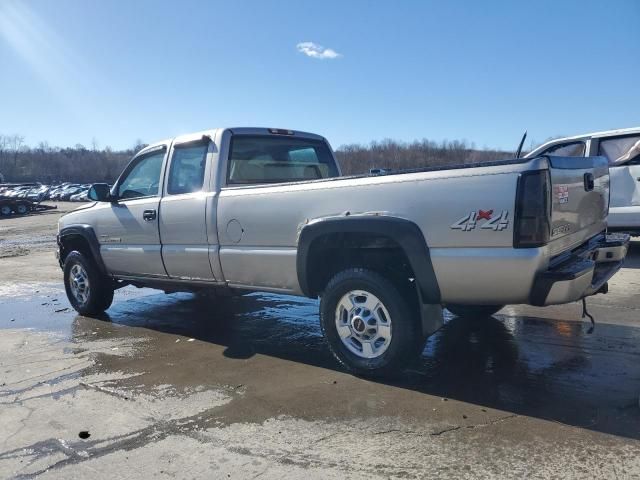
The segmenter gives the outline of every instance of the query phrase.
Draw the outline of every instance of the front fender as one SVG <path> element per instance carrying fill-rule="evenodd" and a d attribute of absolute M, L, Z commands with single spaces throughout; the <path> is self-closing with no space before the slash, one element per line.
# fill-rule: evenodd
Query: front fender
<path fill-rule="evenodd" d="M 92 226 L 84 224 L 79 224 L 77 225 L 71 225 L 61 228 L 57 238 L 57 242 L 60 250 L 59 259 L 61 266 L 63 265 L 63 252 L 66 242 L 75 237 L 80 237 L 85 240 L 89 247 L 90 254 L 101 272 L 107 274 L 106 268 L 102 259 L 100 251 L 100 245 L 94 230 Z"/>

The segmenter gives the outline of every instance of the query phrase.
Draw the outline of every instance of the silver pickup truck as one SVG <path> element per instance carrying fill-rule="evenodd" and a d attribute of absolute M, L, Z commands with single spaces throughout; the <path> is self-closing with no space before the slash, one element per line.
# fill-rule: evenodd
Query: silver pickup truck
<path fill-rule="evenodd" d="M 622 265 L 630 237 L 606 234 L 606 222 L 609 200 L 608 161 L 602 157 L 572 158 L 548 156 L 442 168 L 429 168 L 346 177 L 342 175 L 327 140 L 320 136 L 297 131 L 260 128 L 221 128 L 158 142 L 137 153 L 111 189 L 105 184 L 93 184 L 88 197 L 94 202 L 60 218 L 58 255 L 69 301 L 80 314 L 96 314 L 110 307 L 114 290 L 125 285 L 146 286 L 172 291 L 268 291 L 320 299 L 320 321 L 332 352 L 345 367 L 359 374 L 385 374 L 417 356 L 428 336 L 442 325 L 442 304 L 456 315 L 491 315 L 507 304 L 549 305 L 570 302 L 607 290 L 607 281 Z"/>

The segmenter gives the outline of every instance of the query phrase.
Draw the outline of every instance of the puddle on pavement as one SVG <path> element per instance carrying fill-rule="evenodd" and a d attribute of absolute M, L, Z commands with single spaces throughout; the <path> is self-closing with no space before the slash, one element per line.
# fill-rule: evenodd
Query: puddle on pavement
<path fill-rule="evenodd" d="M 327 350 L 319 326 L 316 301 L 301 298 L 258 293 L 208 302 L 186 293 L 166 295 L 154 290 L 128 287 L 117 292 L 114 305 L 102 319 L 80 317 L 70 310 L 61 285 L 43 285 L 33 297 L 0 296 L 0 327 L 52 331 L 67 337 L 82 351 L 101 339 L 130 338 L 136 341 L 136 350 L 131 356 L 100 356 L 91 373 L 110 371 L 145 371 L 150 384 L 170 384 L 188 388 L 204 383 L 240 387 L 244 384 L 281 382 L 299 404 L 264 415 L 303 413 L 309 417 L 327 415 L 330 407 L 304 407 L 315 402 L 317 384 L 335 384 L 339 369 Z M 444 327 L 429 339 L 419 362 L 392 381 L 366 381 L 352 377 L 339 377 L 342 383 L 349 383 L 336 400 L 323 398 L 327 403 L 347 401 L 351 415 L 378 414 L 376 407 L 361 406 L 393 403 L 393 396 L 408 392 L 427 395 L 411 401 L 420 408 L 420 398 L 449 399 L 619 435 L 640 438 L 640 328 L 613 324 L 599 324 L 593 334 L 587 334 L 587 325 L 579 322 L 497 314 L 494 318 L 466 320 L 450 317 Z M 237 413 L 240 418 L 268 407 L 254 403 Z M 363 395 L 364 388 L 367 396 L 366 402 L 354 403 L 353 395 Z M 282 367 L 276 360 L 290 361 Z M 278 392 L 284 405 L 288 399 Z"/>

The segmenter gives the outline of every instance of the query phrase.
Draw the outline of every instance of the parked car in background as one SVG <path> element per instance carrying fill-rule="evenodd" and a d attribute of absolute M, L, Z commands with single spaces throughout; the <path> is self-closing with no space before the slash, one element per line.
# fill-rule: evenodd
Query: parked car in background
<path fill-rule="evenodd" d="M 76 193 L 70 196 L 69 199 L 70 201 L 77 202 L 84 201 L 88 201 L 88 188 L 86 189 L 83 188 L 79 193 Z"/>
<path fill-rule="evenodd" d="M 569 157 L 580 157 L 603 156 L 607 158 L 609 164 L 610 186 L 610 206 L 608 218 L 609 231 L 623 231 L 636 235 L 640 235 L 640 127 L 624 129 L 605 131 L 557 139 L 547 142 L 526 155 L 527 158 L 534 158 L 543 155 L 553 155 Z"/>
<path fill-rule="evenodd" d="M 39 202 L 48 200 L 55 201 L 68 201 L 79 202 L 88 201 L 87 194 L 91 184 L 76 184 L 65 182 L 65 183 L 54 185 L 30 184 L 14 184 L 0 185 L 0 196 L 4 198 L 21 198 L 35 202 Z"/>

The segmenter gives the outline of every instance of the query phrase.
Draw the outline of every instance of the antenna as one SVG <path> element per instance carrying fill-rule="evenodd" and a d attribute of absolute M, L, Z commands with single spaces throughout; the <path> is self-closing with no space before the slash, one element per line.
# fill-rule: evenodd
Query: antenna
<path fill-rule="evenodd" d="M 521 154 L 524 143 L 527 136 L 527 131 L 525 131 L 523 135 L 517 150 L 515 154 L 515 158 L 518 159 L 519 159 Z"/>

